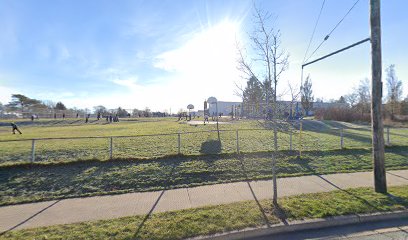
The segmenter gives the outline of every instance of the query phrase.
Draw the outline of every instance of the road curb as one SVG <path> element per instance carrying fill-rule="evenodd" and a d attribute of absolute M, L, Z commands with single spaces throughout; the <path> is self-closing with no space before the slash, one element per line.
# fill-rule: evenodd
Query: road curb
<path fill-rule="evenodd" d="M 326 218 L 313 219 L 288 222 L 287 224 L 280 223 L 269 227 L 265 226 L 258 228 L 249 228 L 241 230 L 228 232 L 207 236 L 202 236 L 194 239 L 198 239 L 229 240 L 242 239 L 258 237 L 282 233 L 296 232 L 297 231 L 318 229 L 330 227 L 342 226 L 351 224 L 355 224 L 372 222 L 404 218 L 408 218 L 408 210 L 403 210 L 401 211 L 387 212 L 379 213 L 365 214 L 361 214 L 342 216 L 338 216 Z"/>

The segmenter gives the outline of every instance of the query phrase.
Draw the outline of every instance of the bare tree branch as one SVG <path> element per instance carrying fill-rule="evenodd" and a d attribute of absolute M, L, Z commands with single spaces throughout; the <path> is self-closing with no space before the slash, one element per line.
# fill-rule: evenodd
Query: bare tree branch
<path fill-rule="evenodd" d="M 259 82 L 263 92 L 262 95 L 261 101 L 264 101 L 267 112 L 272 113 L 270 110 L 271 106 L 275 109 L 277 98 L 287 93 L 280 94 L 278 97 L 277 90 L 277 85 L 283 72 L 287 70 L 289 63 L 289 55 L 281 46 L 281 34 L 280 30 L 274 28 L 277 18 L 270 13 L 259 8 L 254 3 L 253 10 L 253 29 L 248 38 L 249 38 L 253 52 L 252 58 L 248 58 L 245 53 L 245 48 L 237 46 L 238 57 L 237 61 L 238 65 L 237 69 L 243 73 L 247 80 L 253 77 Z M 241 87 L 240 89 L 236 83 L 237 90 L 235 92 L 236 94 L 246 91 Z"/>

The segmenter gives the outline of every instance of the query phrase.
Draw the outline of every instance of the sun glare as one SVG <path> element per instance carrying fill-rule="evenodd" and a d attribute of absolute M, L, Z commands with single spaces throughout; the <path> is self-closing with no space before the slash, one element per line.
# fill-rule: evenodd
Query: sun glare
<path fill-rule="evenodd" d="M 191 38 L 182 46 L 174 50 L 166 52 L 157 57 L 157 61 L 155 66 L 169 71 L 180 72 L 190 71 L 195 72 L 200 69 L 206 68 L 209 71 L 213 71 L 231 64 L 231 61 L 235 63 L 235 59 L 236 49 L 235 44 L 238 33 L 238 24 L 231 21 L 223 21 L 223 22 L 198 32 L 191 34 Z"/>
<path fill-rule="evenodd" d="M 234 87 L 233 83 L 239 79 L 239 73 L 236 67 L 236 41 L 239 35 L 239 24 L 232 21 L 225 20 L 208 28 L 192 33 L 186 42 L 176 49 L 162 53 L 156 58 L 155 67 L 173 73 L 173 80 L 168 88 L 180 88 L 180 86 L 193 86 L 203 94 L 202 99 L 208 95 L 223 95 L 229 99 L 233 97 L 233 93 L 227 94 L 223 91 Z M 191 92 L 186 92 L 183 96 L 193 98 L 197 97 L 197 93 Z"/>
<path fill-rule="evenodd" d="M 229 21 L 224 21 L 203 32 L 201 36 L 202 37 L 201 41 L 196 42 L 202 45 L 196 47 L 201 50 L 204 62 L 209 63 L 214 63 L 217 67 L 221 63 L 225 63 L 235 57 L 236 48 L 235 46 L 236 38 L 238 35 L 238 26 L 236 23 Z"/>

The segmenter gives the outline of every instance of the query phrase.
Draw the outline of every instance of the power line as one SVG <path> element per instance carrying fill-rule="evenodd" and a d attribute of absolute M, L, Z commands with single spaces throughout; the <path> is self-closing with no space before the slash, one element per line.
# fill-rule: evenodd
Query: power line
<path fill-rule="evenodd" d="M 310 48 L 317 26 L 320 19 L 321 14 L 324 7 L 325 1 L 327 0 L 323 0 L 317 20 L 316 20 L 314 28 L 306 51 L 302 62 L 305 63 L 305 60 Z"/>
<path fill-rule="evenodd" d="M 317 51 L 323 44 L 324 42 L 328 40 L 330 36 L 337 28 L 349 14 L 352 10 L 358 3 L 361 0 L 357 0 L 348 11 L 342 18 L 334 27 L 325 37 L 323 40 L 313 52 L 307 59 L 307 60 L 303 62 L 307 62 Z"/>
<path fill-rule="evenodd" d="M 346 47 L 329 54 L 319 58 L 310 62 L 304 63 L 302 66 L 302 71 L 305 66 L 306 66 L 314 63 L 324 59 L 331 56 L 339 53 L 356 46 L 366 42 L 371 40 L 369 39 L 371 38 L 367 38 L 365 39 L 360 41 Z"/>
<path fill-rule="evenodd" d="M 328 36 L 330 36 L 334 31 L 343 21 L 348 15 L 352 10 L 358 3 L 361 0 L 357 0 L 354 4 L 349 10 L 343 17 L 336 25 L 326 37 L 328 38 Z"/>

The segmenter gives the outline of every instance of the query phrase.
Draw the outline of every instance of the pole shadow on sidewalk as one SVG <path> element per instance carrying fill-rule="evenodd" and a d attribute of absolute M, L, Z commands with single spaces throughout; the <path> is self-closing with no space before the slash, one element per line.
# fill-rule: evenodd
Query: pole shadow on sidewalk
<path fill-rule="evenodd" d="M 161 193 L 155 202 L 150 210 L 146 215 L 142 221 L 137 228 L 137 229 L 133 237 L 133 239 L 138 239 L 138 237 L 142 229 L 146 222 L 151 216 L 152 215 L 154 210 L 158 204 L 164 194 L 166 190 L 162 190 Z"/>
<path fill-rule="evenodd" d="M 325 178 L 317 172 L 308 164 L 307 163 L 311 159 L 302 159 L 307 162 L 304 166 L 316 176 L 325 182 L 337 189 L 349 195 L 354 198 L 355 198 L 374 209 L 377 211 L 381 211 L 381 209 L 380 209 L 371 203 L 367 200 L 353 193 L 352 192 L 342 188 Z M 396 201 L 397 201 L 406 206 L 407 206 L 408 202 L 408 201 L 401 199 L 398 197 L 393 196 L 390 194 L 385 194 L 390 198 L 391 198 Z"/>
<path fill-rule="evenodd" d="M 260 203 L 251 185 L 251 181 L 248 176 L 247 171 L 244 164 L 244 157 L 241 155 L 239 155 L 238 158 L 240 162 L 242 172 L 246 180 L 245 182 L 246 182 L 251 193 L 262 215 L 265 225 L 270 229 L 271 225 L 265 210 L 261 204 Z M 279 218 L 281 222 L 287 225 L 288 223 L 286 219 L 287 218 L 286 216 L 279 206 L 278 206 L 274 208 L 274 210 L 275 216 Z"/>
<path fill-rule="evenodd" d="M 26 223 L 37 216 L 42 213 L 48 209 L 49 209 L 61 201 L 63 200 L 58 200 L 52 203 L 48 206 L 42 209 L 36 213 L 26 219 L 14 226 L 0 233 L 0 237 L 8 232 L 13 230 L 22 225 Z"/>
<path fill-rule="evenodd" d="M 164 194 L 170 187 L 171 187 L 169 183 L 166 187 L 166 189 L 162 190 L 160 194 L 153 205 L 149 212 L 146 215 L 142 221 L 137 227 L 136 231 L 132 239 L 139 239 L 139 236 L 145 224 L 149 219 L 152 215 L 154 210 L 157 206 Z M 176 164 L 173 164 L 171 168 L 170 172 L 168 176 L 168 179 L 171 179 L 172 175 L 173 176 L 175 168 L 176 168 Z"/>
<path fill-rule="evenodd" d="M 404 177 L 394 173 L 389 172 L 385 172 L 388 174 L 401 178 L 405 180 L 408 180 L 408 178 Z"/>

